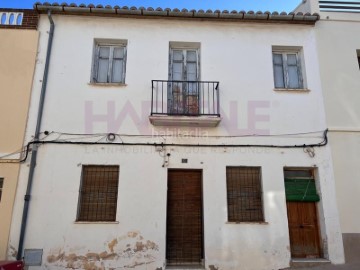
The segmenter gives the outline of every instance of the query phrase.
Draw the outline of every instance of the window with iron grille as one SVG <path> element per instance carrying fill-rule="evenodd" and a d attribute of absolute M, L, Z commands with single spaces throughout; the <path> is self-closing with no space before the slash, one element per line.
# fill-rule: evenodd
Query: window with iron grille
<path fill-rule="evenodd" d="M 0 178 L 0 202 L 1 202 L 3 187 L 4 179 L 2 178 Z"/>
<path fill-rule="evenodd" d="M 301 55 L 299 51 L 279 51 L 275 50 L 273 53 L 273 64 L 274 80 L 275 88 L 286 89 L 304 89 L 304 84 L 303 75 L 301 65 Z"/>
<path fill-rule="evenodd" d="M 110 43 L 102 42 L 96 43 L 93 62 L 92 79 L 90 80 L 94 83 L 125 83 L 126 56 L 126 41 L 114 41 Z"/>
<path fill-rule="evenodd" d="M 226 170 L 227 192 L 228 216 L 228 222 L 264 222 L 262 198 L 261 177 L 261 167 L 227 167 Z"/>
<path fill-rule="evenodd" d="M 116 221 L 116 216 L 117 200 L 118 192 L 119 166 L 86 165 L 82 166 L 82 177 L 80 189 L 77 221 Z"/>

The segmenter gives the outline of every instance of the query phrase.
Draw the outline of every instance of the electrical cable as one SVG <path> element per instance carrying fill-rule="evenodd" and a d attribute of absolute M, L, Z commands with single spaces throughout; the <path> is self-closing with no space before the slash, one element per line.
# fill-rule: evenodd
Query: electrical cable
<path fill-rule="evenodd" d="M 230 138 L 251 137 L 278 137 L 287 136 L 306 135 L 319 133 L 323 133 L 323 129 L 318 131 L 301 132 L 295 133 L 271 134 L 255 134 L 233 135 L 210 135 L 200 136 L 188 134 L 178 134 L 182 137 L 199 137 L 220 138 Z M 171 137 L 174 135 L 170 134 L 119 134 L 113 133 L 118 136 L 131 137 Z M 84 134 L 78 133 L 71 133 L 55 131 L 51 131 L 51 133 L 55 133 L 65 135 L 78 135 L 85 136 L 96 135 L 100 136 L 101 135 L 105 136 L 109 134 L 110 133 L 96 133 L 90 134 L 82 133 Z"/>
<path fill-rule="evenodd" d="M 25 152 L 24 147 L 21 148 L 11 153 L 3 155 L 4 156 L 0 156 L 0 160 L 13 155 L 17 154 L 21 153 L 20 154 L 24 152 L 24 150 Z"/>
<path fill-rule="evenodd" d="M 123 142 L 119 143 L 113 142 L 104 142 L 96 141 L 98 142 L 70 141 L 41 141 L 41 140 L 29 142 L 26 147 L 26 154 L 24 158 L 18 162 L 22 163 L 26 161 L 29 153 L 30 146 L 34 144 L 38 145 L 49 144 L 63 144 L 86 145 L 111 145 L 134 146 L 149 146 L 154 147 L 158 146 L 181 147 L 221 147 L 219 148 L 228 147 L 238 148 L 251 147 L 276 148 L 285 148 L 289 149 L 294 148 L 320 147 L 326 146 L 328 142 L 328 136 L 327 138 L 328 128 L 323 133 L 323 140 L 318 143 L 309 144 L 281 145 L 275 145 L 253 144 L 190 144 L 168 143 L 129 143 Z"/>

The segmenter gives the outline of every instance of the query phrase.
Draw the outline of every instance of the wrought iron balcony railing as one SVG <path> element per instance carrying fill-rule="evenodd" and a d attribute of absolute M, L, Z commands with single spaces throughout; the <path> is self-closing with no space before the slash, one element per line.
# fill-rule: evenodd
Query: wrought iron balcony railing
<path fill-rule="evenodd" d="M 194 116 L 220 116 L 219 99 L 219 82 L 213 81 L 179 81 L 157 80 L 152 80 L 151 112 L 151 115 Z"/>

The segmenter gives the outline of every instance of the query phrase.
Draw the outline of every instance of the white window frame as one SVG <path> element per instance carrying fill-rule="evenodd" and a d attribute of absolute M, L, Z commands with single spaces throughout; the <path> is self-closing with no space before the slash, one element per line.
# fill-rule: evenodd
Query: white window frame
<path fill-rule="evenodd" d="M 275 89 L 306 89 L 305 84 L 305 73 L 303 69 L 303 58 L 300 49 L 273 49 L 272 52 L 273 74 L 274 81 L 274 85 Z M 289 86 L 290 84 L 289 74 L 287 60 L 287 56 L 290 54 L 296 55 L 296 63 L 299 83 L 299 87 L 295 88 L 292 88 Z M 282 73 L 284 83 L 284 87 L 282 87 L 276 86 L 275 76 L 276 78 L 275 69 L 275 63 L 274 56 L 275 54 L 283 56 L 282 57 L 282 63 L 283 75 Z"/>
<path fill-rule="evenodd" d="M 126 67 L 127 51 L 127 41 L 120 40 L 122 41 L 115 41 L 110 42 L 102 41 L 95 41 L 92 70 L 91 79 L 91 83 L 98 84 L 125 84 Z M 105 47 L 110 48 L 109 59 L 109 63 L 107 73 L 107 82 L 99 82 L 98 79 L 99 66 L 100 48 Z M 123 58 L 121 58 L 122 62 L 122 71 L 121 78 L 120 82 L 113 82 L 113 70 L 114 50 L 115 48 L 119 48 L 123 49 Z"/>

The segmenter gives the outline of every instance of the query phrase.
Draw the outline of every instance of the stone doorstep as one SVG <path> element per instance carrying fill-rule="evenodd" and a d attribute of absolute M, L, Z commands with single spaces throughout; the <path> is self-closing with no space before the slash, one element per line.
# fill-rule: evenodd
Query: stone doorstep
<path fill-rule="evenodd" d="M 205 270 L 205 267 L 197 265 L 196 266 L 188 265 L 178 266 L 179 265 L 175 266 L 167 266 L 166 265 L 165 270 Z"/>
<path fill-rule="evenodd" d="M 332 263 L 329 260 L 320 258 L 316 258 L 312 259 L 313 258 L 307 258 L 301 259 L 295 258 L 297 259 L 291 259 L 290 263 L 290 267 L 288 268 L 280 269 L 283 270 L 287 270 L 306 269 L 312 267 L 324 265 Z"/>

